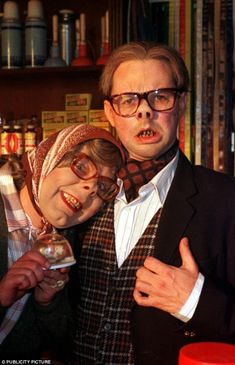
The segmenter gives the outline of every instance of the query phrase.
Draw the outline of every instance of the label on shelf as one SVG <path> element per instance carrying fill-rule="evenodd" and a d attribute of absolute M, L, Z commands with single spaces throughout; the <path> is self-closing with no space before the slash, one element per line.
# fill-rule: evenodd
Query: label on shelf
<path fill-rule="evenodd" d="M 71 110 L 75 111 L 76 110 L 89 110 L 90 108 L 92 96 L 92 94 L 88 93 L 78 93 L 76 94 L 66 94 L 65 97 L 65 108 L 67 111 Z"/>

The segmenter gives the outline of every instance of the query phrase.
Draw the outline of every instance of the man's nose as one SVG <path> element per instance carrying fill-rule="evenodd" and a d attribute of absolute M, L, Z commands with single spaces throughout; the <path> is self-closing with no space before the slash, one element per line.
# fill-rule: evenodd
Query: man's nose
<path fill-rule="evenodd" d="M 147 100 L 143 98 L 142 98 L 139 105 L 136 113 L 136 117 L 139 118 L 151 118 L 153 116 L 153 112 L 154 112 L 150 106 L 149 105 Z"/>

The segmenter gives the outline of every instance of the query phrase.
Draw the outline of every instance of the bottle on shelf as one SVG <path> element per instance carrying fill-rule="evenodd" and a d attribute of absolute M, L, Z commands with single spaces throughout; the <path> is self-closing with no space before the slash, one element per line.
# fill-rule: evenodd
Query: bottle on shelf
<path fill-rule="evenodd" d="M 12 133 L 11 126 L 9 123 L 5 122 L 2 127 L 1 138 L 1 157 L 5 159 L 6 157 L 7 159 L 8 155 L 12 153 L 11 143 Z"/>
<path fill-rule="evenodd" d="M 25 24 L 25 59 L 26 67 L 38 67 L 43 66 L 47 57 L 47 32 L 46 23 L 44 19 L 43 12 L 43 7 L 41 1 L 37 0 L 29 0 L 28 3 L 28 7 L 27 16 Z"/>
<path fill-rule="evenodd" d="M 64 9 L 59 11 L 59 41 L 60 53 L 61 57 L 66 63 L 69 66 L 74 57 L 75 49 L 75 15 L 73 11 L 68 9 Z"/>
<path fill-rule="evenodd" d="M 22 44 L 22 26 L 19 17 L 19 13 L 18 4 L 14 1 L 5 1 L 3 8 L 3 16 L 1 24 L 1 62 L 2 68 L 7 69 L 17 68 L 21 67 L 23 63 Z"/>
<path fill-rule="evenodd" d="M 24 148 L 25 152 L 29 151 L 36 147 L 37 142 L 35 126 L 31 120 L 27 126 L 27 128 L 24 135 Z"/>
<path fill-rule="evenodd" d="M 30 122 L 28 123 L 34 126 L 34 128 L 36 135 L 36 147 L 42 140 L 43 135 L 41 123 L 37 116 L 38 115 L 32 115 L 31 118 Z"/>
<path fill-rule="evenodd" d="M 3 155 L 2 157 L 2 138 L 3 126 L 5 122 L 5 121 L 4 117 L 0 114 L 0 167 L 5 163 L 5 159 Z"/>
<path fill-rule="evenodd" d="M 20 156 L 21 155 L 23 154 L 24 150 L 23 130 L 22 125 L 21 125 L 17 123 L 13 122 L 13 129 L 12 136 L 11 141 L 12 139 L 12 153 L 14 153 Z"/>
<path fill-rule="evenodd" d="M 1 134 L 3 126 L 5 122 L 5 117 L 4 119 L 3 115 L 0 114 L 0 134 Z"/>

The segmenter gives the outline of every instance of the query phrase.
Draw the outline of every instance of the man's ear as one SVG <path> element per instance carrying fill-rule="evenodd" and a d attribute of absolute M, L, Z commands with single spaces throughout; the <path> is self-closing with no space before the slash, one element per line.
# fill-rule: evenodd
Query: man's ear
<path fill-rule="evenodd" d="M 111 126 L 115 128 L 115 124 L 113 116 L 113 110 L 111 106 L 111 105 L 108 100 L 105 100 L 104 103 L 104 110 L 107 120 L 110 122 Z"/>

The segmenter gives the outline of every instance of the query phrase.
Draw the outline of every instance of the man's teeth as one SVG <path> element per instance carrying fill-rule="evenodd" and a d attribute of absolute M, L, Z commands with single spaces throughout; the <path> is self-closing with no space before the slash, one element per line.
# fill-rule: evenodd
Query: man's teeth
<path fill-rule="evenodd" d="M 64 196 L 66 200 L 70 205 L 76 207 L 74 208 L 79 209 L 81 205 L 79 201 L 77 200 L 72 196 L 66 193 L 64 193 Z"/>
<path fill-rule="evenodd" d="M 142 136 L 153 136 L 154 134 L 154 132 L 150 130 L 147 130 L 143 131 L 139 134 Z"/>

